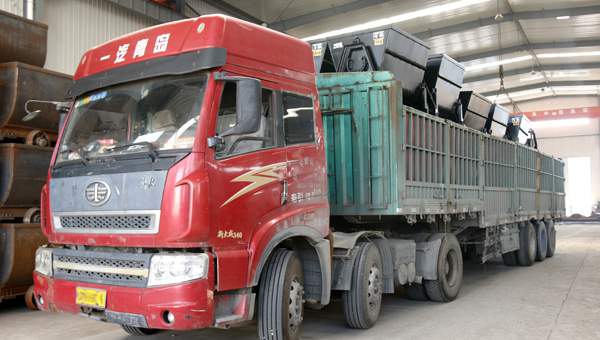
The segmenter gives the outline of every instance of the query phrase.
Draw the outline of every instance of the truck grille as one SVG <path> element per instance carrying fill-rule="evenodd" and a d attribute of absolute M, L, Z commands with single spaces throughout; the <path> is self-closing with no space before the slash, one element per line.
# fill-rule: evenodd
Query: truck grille
<path fill-rule="evenodd" d="M 145 287 L 147 282 L 150 262 L 150 254 L 111 253 L 103 252 L 81 251 L 75 251 L 64 249 L 55 249 L 53 252 L 53 264 L 54 276 L 59 279 L 63 279 L 71 281 L 75 281 L 114 285 L 136 287 Z"/>
<path fill-rule="evenodd" d="M 54 223 L 57 231 L 62 232 L 91 233 L 156 233 L 158 230 L 159 216 L 159 212 L 149 211 L 143 211 L 143 212 L 127 214 L 122 214 L 107 212 L 97 212 L 92 214 L 70 213 L 57 213 L 54 217 Z"/>
<path fill-rule="evenodd" d="M 140 230 L 148 230 L 151 226 L 152 215 L 128 215 L 104 216 L 98 215 L 100 216 L 61 216 L 60 219 L 62 227 L 66 229 L 74 228 L 83 229 L 117 229 Z"/>

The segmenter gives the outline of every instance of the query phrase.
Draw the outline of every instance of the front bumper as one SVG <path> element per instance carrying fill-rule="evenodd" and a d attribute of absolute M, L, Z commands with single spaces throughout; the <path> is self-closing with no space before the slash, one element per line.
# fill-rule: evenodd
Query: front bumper
<path fill-rule="evenodd" d="M 45 276 L 34 271 L 35 296 L 41 310 L 48 311 L 55 311 L 86 315 L 106 321 L 133 326 L 156 329 L 181 330 L 189 330 L 209 327 L 214 324 L 214 312 L 213 291 L 210 283 L 210 274 L 208 279 L 197 280 L 180 284 L 161 287 L 145 288 L 139 288 L 107 285 L 61 280 Z M 106 310 L 91 310 L 76 305 L 76 287 L 94 288 L 106 290 Z M 169 312 L 175 316 L 174 322 L 169 323 L 165 315 Z"/>

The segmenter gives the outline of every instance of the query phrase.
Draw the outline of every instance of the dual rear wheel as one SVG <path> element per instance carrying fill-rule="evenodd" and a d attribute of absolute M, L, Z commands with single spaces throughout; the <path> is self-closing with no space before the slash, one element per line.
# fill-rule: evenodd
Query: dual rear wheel
<path fill-rule="evenodd" d="M 459 242 L 453 234 L 444 234 L 440 246 L 437 262 L 437 280 L 423 280 L 422 284 L 413 283 L 407 287 L 406 294 L 409 299 L 420 301 L 424 301 L 429 300 L 437 302 L 446 302 L 453 301 L 458 295 L 462 284 L 463 274 L 463 260 Z"/>

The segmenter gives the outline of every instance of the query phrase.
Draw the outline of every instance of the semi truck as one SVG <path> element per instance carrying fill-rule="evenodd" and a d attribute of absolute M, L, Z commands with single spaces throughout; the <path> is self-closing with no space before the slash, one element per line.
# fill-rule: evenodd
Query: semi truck
<path fill-rule="evenodd" d="M 404 86 L 395 73 L 384 70 L 315 74 L 314 49 L 305 42 L 269 29 L 226 16 L 211 15 L 154 26 L 110 41 L 84 53 L 68 95 L 74 99 L 53 154 L 47 180 L 41 195 L 41 223 L 49 244 L 38 249 L 34 275 L 36 300 L 42 310 L 72 313 L 118 324 L 129 334 L 143 335 L 162 330 L 187 330 L 211 327 L 229 328 L 257 319 L 259 339 L 299 339 L 305 308 L 319 309 L 340 298 L 348 327 L 362 329 L 373 327 L 380 313 L 383 295 L 404 292 L 413 299 L 447 302 L 458 297 L 463 277 L 463 253 L 485 261 L 501 256 L 507 265 L 529 266 L 555 253 L 555 222 L 564 215 L 563 162 L 533 148 L 490 135 L 404 104 Z"/>

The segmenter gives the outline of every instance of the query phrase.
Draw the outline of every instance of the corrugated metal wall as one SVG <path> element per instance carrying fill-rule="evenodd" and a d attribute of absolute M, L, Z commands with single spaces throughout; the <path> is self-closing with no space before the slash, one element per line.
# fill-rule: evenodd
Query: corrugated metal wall
<path fill-rule="evenodd" d="M 122 35 L 156 24 L 153 20 L 137 14 L 103 0 L 45 0 L 43 4 L 42 17 L 37 19 L 48 24 L 48 50 L 45 68 L 69 74 L 73 74 L 84 52 L 92 47 Z M 6 2 L 11 0 L 0 0 L 0 3 Z M 21 3 L 22 0 L 14 0 Z"/>
<path fill-rule="evenodd" d="M 21 15 L 22 15 L 23 11 L 23 1 L 21 0 L 0 0 L 0 10 L 6 11 L 14 14 Z"/>

